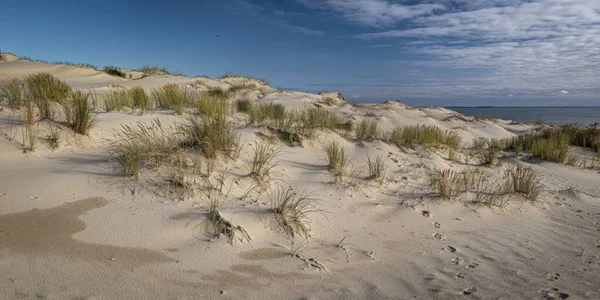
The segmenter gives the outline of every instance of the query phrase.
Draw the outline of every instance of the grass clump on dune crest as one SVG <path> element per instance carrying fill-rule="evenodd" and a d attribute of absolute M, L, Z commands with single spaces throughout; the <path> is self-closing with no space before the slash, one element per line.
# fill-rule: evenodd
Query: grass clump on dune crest
<path fill-rule="evenodd" d="M 292 237 L 301 236 L 299 237 L 308 238 L 308 234 L 310 230 L 310 220 L 308 215 L 312 213 L 319 213 L 324 211 L 318 208 L 319 200 L 315 198 L 312 193 L 304 191 L 297 192 L 291 188 L 285 188 L 278 185 L 276 190 L 269 194 L 269 199 L 276 223 L 281 227 L 286 234 Z"/>
<path fill-rule="evenodd" d="M 114 142 L 112 142 L 109 148 L 109 155 L 116 161 L 127 176 L 135 176 L 139 174 L 139 170 L 141 166 L 148 166 L 157 167 L 161 165 L 162 161 L 172 153 L 178 146 L 179 141 L 177 133 L 170 127 L 164 126 L 157 118 L 149 124 L 139 122 L 133 125 L 122 125 L 121 130 L 116 133 Z"/>
<path fill-rule="evenodd" d="M 0 89 L 0 97 L 5 99 L 8 105 L 13 108 L 17 108 L 21 106 L 24 102 L 25 93 L 24 86 L 22 82 L 15 78 L 9 78 L 11 79 L 4 80 L 2 89 Z"/>
<path fill-rule="evenodd" d="M 152 108 L 149 97 L 148 96 L 143 88 L 139 86 L 135 86 L 128 90 L 128 95 L 127 95 L 131 100 L 131 102 L 133 107 L 131 108 L 139 108 L 141 111 L 142 116 L 146 111 Z"/>
<path fill-rule="evenodd" d="M 236 101 L 236 111 L 244 113 L 248 113 L 253 109 L 253 105 L 251 101 L 248 99 L 241 99 Z"/>
<path fill-rule="evenodd" d="M 364 119 L 357 123 L 354 129 L 355 131 L 356 138 L 361 139 L 374 139 L 379 138 L 381 134 L 381 130 L 380 130 L 376 121 Z"/>
<path fill-rule="evenodd" d="M 54 119 L 54 112 L 52 108 L 52 103 L 56 103 L 60 104 L 68 99 L 72 91 L 71 87 L 69 86 L 63 81 L 55 77 L 48 73 L 43 72 L 31 74 L 25 77 L 24 81 L 28 96 L 37 106 L 40 119 Z"/>
<path fill-rule="evenodd" d="M 394 128 L 389 132 L 387 134 L 387 138 L 388 142 L 399 147 L 407 147 L 411 145 L 411 143 L 416 143 L 428 147 L 439 147 L 443 146 L 452 149 L 458 149 L 461 140 L 459 135 L 454 131 L 444 130 L 441 128 L 436 126 L 418 125 L 412 126 L 398 127 Z"/>
<path fill-rule="evenodd" d="M 329 169 L 334 175 L 339 176 L 343 175 L 347 172 L 347 168 L 349 164 L 347 150 L 336 141 L 330 141 L 323 146 L 323 150 L 325 154 Z"/>
<path fill-rule="evenodd" d="M 198 114 L 202 114 L 207 115 L 211 117 L 214 117 L 218 115 L 227 115 L 229 111 L 230 105 L 229 100 L 226 98 L 210 96 L 205 94 L 200 96 L 198 100 L 194 104 L 196 108 Z"/>
<path fill-rule="evenodd" d="M 138 71 L 151 75 L 174 75 L 164 67 L 159 67 L 155 65 L 144 65 L 138 69 Z"/>
<path fill-rule="evenodd" d="M 300 117 L 305 126 L 310 128 L 314 128 L 336 130 L 341 130 L 352 131 L 352 123 L 346 121 L 341 117 L 331 113 L 323 108 L 313 107 L 309 107 L 302 111 Z"/>
<path fill-rule="evenodd" d="M 194 102 L 195 94 L 184 87 L 181 87 L 175 84 L 167 84 L 160 88 L 156 88 L 152 89 L 151 94 L 151 99 L 157 106 L 161 108 L 172 109 L 178 114 L 183 114 L 185 105 L 190 104 Z"/>
<path fill-rule="evenodd" d="M 184 137 L 183 145 L 187 147 L 199 147 L 207 158 L 215 158 L 219 152 L 225 153 L 230 157 L 234 156 L 235 151 L 239 144 L 239 134 L 231 125 L 224 115 L 217 115 L 214 117 L 203 115 L 198 117 L 193 116 L 188 118 L 187 121 L 179 126 L 179 130 Z"/>
<path fill-rule="evenodd" d="M 124 78 L 126 77 L 125 73 L 124 73 L 117 68 L 117 67 L 108 65 L 110 66 L 106 66 L 103 68 L 103 72 L 110 75 L 119 77 Z"/>
<path fill-rule="evenodd" d="M 250 123 L 260 125 L 264 124 L 268 120 L 274 121 L 275 123 L 283 121 L 286 117 L 286 108 L 282 104 L 270 103 L 261 103 L 252 106 L 250 113 Z"/>

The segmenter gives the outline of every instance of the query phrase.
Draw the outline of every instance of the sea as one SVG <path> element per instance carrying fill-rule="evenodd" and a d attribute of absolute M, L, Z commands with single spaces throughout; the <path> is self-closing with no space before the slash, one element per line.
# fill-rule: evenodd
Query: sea
<path fill-rule="evenodd" d="M 600 106 L 595 107 L 445 107 L 467 116 L 487 116 L 495 118 L 510 120 L 515 122 L 532 123 L 539 121 L 546 123 L 555 125 L 574 124 L 583 126 L 586 125 L 596 125 L 600 124 Z"/>

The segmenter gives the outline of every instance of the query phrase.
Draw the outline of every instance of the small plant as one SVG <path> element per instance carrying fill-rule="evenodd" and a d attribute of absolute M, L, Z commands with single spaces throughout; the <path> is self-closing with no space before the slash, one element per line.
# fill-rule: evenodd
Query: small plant
<path fill-rule="evenodd" d="M 172 109 L 178 114 L 183 114 L 184 109 L 185 105 L 193 103 L 196 96 L 192 91 L 190 91 L 184 87 L 181 87 L 175 84 L 167 84 L 162 87 L 151 91 L 151 98 L 153 102 L 157 104 L 161 108 Z"/>
<path fill-rule="evenodd" d="M 253 105 L 250 115 L 250 122 L 253 124 L 257 124 L 261 125 L 267 120 L 271 120 L 276 122 L 274 123 L 281 123 L 286 117 L 286 110 L 284 106 L 280 104 L 268 103 L 260 103 L 262 104 Z"/>
<path fill-rule="evenodd" d="M 102 99 L 104 103 L 105 110 L 108 112 L 113 111 L 119 111 L 126 107 L 132 107 L 132 101 L 130 97 L 130 94 L 123 90 L 116 90 L 102 95 Z"/>
<path fill-rule="evenodd" d="M 155 65 L 144 65 L 137 70 L 141 72 L 150 75 L 172 75 L 171 72 L 170 72 L 164 67 L 161 68 Z"/>
<path fill-rule="evenodd" d="M 67 123 L 71 129 L 75 132 L 80 134 L 87 135 L 92 127 L 94 126 L 96 121 L 95 116 L 91 110 L 89 106 L 88 100 L 89 94 L 84 94 L 80 91 L 76 91 L 72 93 L 70 100 L 69 100 L 63 104 L 63 108 L 65 112 L 67 119 Z"/>
<path fill-rule="evenodd" d="M 38 131 L 36 127 L 36 121 L 35 106 L 32 100 L 25 103 L 25 107 L 23 111 L 24 128 L 23 129 L 23 145 L 25 146 L 26 150 L 33 151 L 37 148 L 38 138 Z"/>
<path fill-rule="evenodd" d="M 457 172 L 451 169 L 447 169 L 443 170 L 435 170 L 430 173 L 430 184 L 433 189 L 437 191 L 439 195 L 448 199 L 453 200 L 457 198 L 463 190 L 465 185 L 465 176 L 463 173 Z"/>
<path fill-rule="evenodd" d="M 296 192 L 291 188 L 284 188 L 278 185 L 276 190 L 269 194 L 269 199 L 276 223 L 280 226 L 287 235 L 294 237 L 297 235 L 306 239 L 310 230 L 310 220 L 307 216 L 311 213 L 322 212 L 317 206 L 320 201 L 315 198 L 312 193 L 304 191 Z"/>
<path fill-rule="evenodd" d="M 436 126 L 432 126 L 416 125 L 417 126 L 396 127 L 391 130 L 387 135 L 388 142 L 402 148 L 410 146 L 413 142 L 427 147 L 439 147 L 444 146 L 451 149 L 458 149 L 460 142 L 460 136 L 454 131 L 450 131 L 444 130 Z"/>
<path fill-rule="evenodd" d="M 330 172 L 337 176 L 341 176 L 346 173 L 349 162 L 346 149 L 345 149 L 336 141 L 331 141 L 324 145 L 323 150 L 324 151 Z"/>
<path fill-rule="evenodd" d="M 216 97 L 212 96 L 208 95 L 202 95 L 195 104 L 196 109 L 199 114 L 203 114 L 207 115 L 211 117 L 215 117 L 217 115 L 226 115 L 228 112 L 230 107 L 229 102 L 226 98 Z"/>
<path fill-rule="evenodd" d="M 260 180 L 264 179 L 265 177 L 269 176 L 270 171 L 275 167 L 277 162 L 276 159 L 280 152 L 280 148 L 278 148 L 266 143 L 256 143 L 253 149 L 253 154 L 249 157 L 248 162 L 248 168 L 250 172 L 250 175 Z"/>
<path fill-rule="evenodd" d="M 364 119 L 362 120 L 356 124 L 355 129 L 355 134 L 357 138 L 362 139 L 373 139 L 378 138 L 381 134 L 381 132 L 376 121 L 368 120 Z"/>
<path fill-rule="evenodd" d="M 236 110 L 239 112 L 245 113 L 249 113 L 252 109 L 253 108 L 252 103 L 250 100 L 246 99 L 236 100 Z"/>
<path fill-rule="evenodd" d="M 3 98 L 7 99 L 7 103 L 11 108 L 15 109 L 19 107 L 23 104 L 24 100 L 24 84 L 16 78 L 9 78 L 11 79 L 4 80 L 2 89 L 0 89 L 0 101 L 2 97 Z"/>
<path fill-rule="evenodd" d="M 70 87 L 64 82 L 48 73 L 42 73 L 36 73 L 26 76 L 24 82 L 27 89 L 28 97 L 33 100 L 38 110 L 40 119 L 54 119 L 54 112 L 52 109 L 52 103 L 56 103 L 60 104 L 68 99 L 72 91 Z"/>
<path fill-rule="evenodd" d="M 60 128 L 58 125 L 54 124 L 49 124 L 47 129 L 47 133 L 46 138 L 48 140 L 50 147 L 54 150 L 59 148 L 60 144 Z"/>
<path fill-rule="evenodd" d="M 383 179 L 385 175 L 387 169 L 383 158 L 379 155 L 378 155 L 373 159 L 367 156 L 367 168 L 369 173 L 369 177 L 372 179 Z"/>
<path fill-rule="evenodd" d="M 231 158 L 239 142 L 239 134 L 232 127 L 224 115 L 218 115 L 214 117 L 215 118 L 204 115 L 199 117 L 189 117 L 186 123 L 179 126 L 179 130 L 182 134 L 184 138 L 183 145 L 189 147 L 199 147 L 207 158 L 215 158 L 219 152 L 226 152 Z"/>
<path fill-rule="evenodd" d="M 103 69 L 103 71 L 107 74 L 124 78 L 126 77 L 125 73 L 121 71 L 121 70 L 114 66 L 105 66 Z"/>
<path fill-rule="evenodd" d="M 520 165 L 506 171 L 504 176 L 505 180 L 505 184 L 506 192 L 512 192 L 521 193 L 528 200 L 532 202 L 536 202 L 542 189 L 540 182 L 538 173 L 530 167 L 525 167 Z"/>
<path fill-rule="evenodd" d="M 149 98 L 145 91 L 142 87 L 138 86 L 131 88 L 128 92 L 128 96 L 131 100 L 133 108 L 140 108 L 142 116 L 148 109 L 152 108 L 151 107 L 149 99 Z"/>

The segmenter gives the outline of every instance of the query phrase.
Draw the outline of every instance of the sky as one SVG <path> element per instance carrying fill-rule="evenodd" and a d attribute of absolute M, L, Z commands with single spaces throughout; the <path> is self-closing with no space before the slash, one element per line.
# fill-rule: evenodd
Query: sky
<path fill-rule="evenodd" d="M 191 76 L 204 75 L 216 77 L 227 72 L 264 78 L 274 87 L 311 92 L 324 90 L 341 92 L 348 101 L 375 102 L 398 100 L 413 105 L 468 106 L 600 106 L 600 0 L 266 0 L 154 0 L 140 1 L 22 0 L 3 4 L 0 13 L 0 51 L 43 60 L 93 64 L 97 66 L 114 65 L 125 68 L 137 68 L 143 65 L 156 65 Z"/>

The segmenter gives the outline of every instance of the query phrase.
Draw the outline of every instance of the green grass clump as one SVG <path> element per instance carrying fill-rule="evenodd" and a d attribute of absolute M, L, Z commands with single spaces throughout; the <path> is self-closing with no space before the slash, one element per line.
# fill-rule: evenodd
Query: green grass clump
<path fill-rule="evenodd" d="M 110 144 L 109 153 L 118 164 L 126 176 L 138 176 L 141 166 L 152 167 L 157 167 L 161 165 L 162 161 L 178 148 L 178 135 L 172 128 L 164 126 L 158 119 L 149 124 L 139 122 L 133 125 L 123 125 L 120 131 L 115 134 L 115 141 Z"/>
<path fill-rule="evenodd" d="M 312 193 L 304 191 L 297 192 L 291 188 L 285 188 L 278 186 L 276 190 L 269 194 L 269 199 L 276 223 L 281 227 L 286 234 L 292 237 L 300 236 L 306 239 L 310 230 L 310 220 L 308 215 L 312 213 L 319 213 L 323 211 L 318 208 L 319 200 L 314 197 Z"/>
<path fill-rule="evenodd" d="M 380 137 L 381 133 L 381 132 L 376 121 L 363 119 L 359 122 L 356 125 L 354 129 L 355 130 L 355 134 L 358 139 L 374 139 Z"/>
<path fill-rule="evenodd" d="M 160 88 L 156 88 L 151 91 L 151 98 L 153 102 L 157 104 L 161 108 L 168 109 L 172 109 L 178 114 L 183 114 L 185 106 L 193 103 L 197 95 L 184 87 L 181 87 L 175 84 L 167 84 Z"/>
<path fill-rule="evenodd" d="M 266 143 L 256 143 L 253 149 L 253 153 L 252 154 L 247 161 L 251 177 L 252 176 L 259 180 L 262 180 L 268 176 L 270 171 L 276 166 L 276 159 L 280 152 L 280 148 L 271 145 Z"/>
<path fill-rule="evenodd" d="M 253 105 L 250 115 L 250 122 L 253 124 L 257 124 L 262 125 L 267 120 L 271 120 L 277 122 L 283 121 L 286 117 L 286 111 L 285 107 L 281 104 L 269 103 L 262 103 Z"/>
<path fill-rule="evenodd" d="M 17 108 L 23 104 L 25 95 L 24 86 L 22 82 L 15 78 L 11 78 L 3 81 L 3 86 L 0 90 L 0 97 L 5 99 L 8 105 L 13 108 Z"/>
<path fill-rule="evenodd" d="M 24 129 L 23 132 L 23 144 L 26 150 L 33 151 L 37 148 L 38 140 L 38 132 L 36 124 L 35 106 L 34 102 L 30 100 L 25 102 L 25 106 L 23 110 Z"/>
<path fill-rule="evenodd" d="M 236 101 L 236 111 L 244 113 L 250 113 L 253 107 L 253 106 L 252 102 L 248 99 L 241 99 Z"/>
<path fill-rule="evenodd" d="M 373 159 L 367 156 L 367 169 L 369 174 L 369 178 L 374 179 L 383 179 L 385 175 L 387 167 L 386 166 L 383 157 L 379 155 L 378 155 Z"/>
<path fill-rule="evenodd" d="M 323 108 L 313 107 L 309 107 L 302 111 L 300 117 L 306 127 L 313 128 L 336 130 L 341 130 L 352 131 L 352 123 L 346 121 L 341 117 L 331 113 Z"/>
<path fill-rule="evenodd" d="M 151 104 L 148 96 L 143 88 L 139 86 L 136 86 L 128 90 L 128 95 L 127 95 L 131 100 L 134 109 L 135 108 L 139 108 L 141 111 L 142 116 L 147 110 L 151 109 Z"/>
<path fill-rule="evenodd" d="M 346 174 L 349 161 L 346 149 L 341 146 L 337 141 L 330 141 L 323 146 L 323 150 L 325 154 L 327 164 L 329 169 L 334 175 L 339 176 Z"/>
<path fill-rule="evenodd" d="M 172 73 L 170 72 L 164 67 L 161 68 L 155 65 L 144 65 L 138 69 L 138 71 L 151 75 L 172 75 Z"/>
<path fill-rule="evenodd" d="M 69 127 L 75 132 L 80 134 L 87 135 L 89 131 L 95 124 L 95 116 L 91 110 L 88 102 L 89 94 L 84 94 L 80 91 L 76 91 L 72 93 L 71 98 L 62 105 L 65 112 L 66 120 Z"/>
<path fill-rule="evenodd" d="M 225 98 L 212 96 L 209 94 L 205 94 L 200 96 L 198 100 L 194 104 L 198 114 L 202 114 L 207 115 L 211 117 L 218 115 L 227 115 L 230 107 L 228 98 Z"/>
<path fill-rule="evenodd" d="M 103 68 L 103 72 L 110 75 L 125 78 L 126 76 L 126 74 L 124 72 L 120 71 L 120 69 L 114 66 L 106 66 Z"/>
<path fill-rule="evenodd" d="M 435 126 L 418 125 L 414 126 L 410 126 L 393 128 L 387 135 L 388 142 L 402 148 L 403 147 L 407 147 L 411 145 L 411 143 L 416 143 L 428 147 L 441 147 L 443 146 L 452 149 L 458 149 L 460 142 L 460 136 L 454 131 L 443 130 L 439 127 Z"/>
<path fill-rule="evenodd" d="M 505 172 L 505 177 L 506 192 L 512 192 L 521 193 L 528 201 L 534 202 L 537 200 L 542 189 L 540 182 L 538 173 L 530 167 L 524 167 L 519 165 L 519 166 L 510 169 Z"/>
<path fill-rule="evenodd" d="M 436 190 L 439 195 L 448 199 L 453 200 L 457 198 L 464 189 L 464 177 L 463 173 L 455 171 L 451 169 L 446 169 L 444 170 L 434 170 L 430 175 L 430 184 L 433 189 Z"/>
<path fill-rule="evenodd" d="M 216 158 L 219 152 L 223 152 L 232 157 L 239 143 L 239 134 L 231 125 L 227 120 L 225 115 L 219 115 L 212 117 L 203 115 L 198 117 L 194 116 L 189 117 L 186 123 L 180 125 L 179 130 L 182 134 L 184 138 L 183 145 L 187 147 L 197 147 L 201 149 L 204 155 L 208 158 Z"/>
<path fill-rule="evenodd" d="M 24 80 L 27 90 L 27 94 L 30 99 L 33 100 L 38 109 L 40 119 L 54 119 L 55 114 L 52 108 L 52 103 L 56 103 L 60 104 L 68 99 L 72 90 L 65 82 L 55 77 L 48 73 L 42 72 L 40 73 L 36 73 L 26 76 Z"/>
<path fill-rule="evenodd" d="M 132 103 L 131 96 L 127 91 L 123 90 L 118 90 L 109 92 L 101 96 L 104 103 L 104 107 L 107 112 L 114 111 L 119 111 L 126 107 L 132 107 Z"/>

